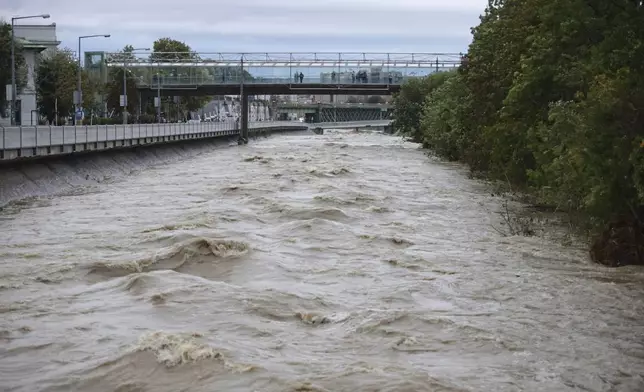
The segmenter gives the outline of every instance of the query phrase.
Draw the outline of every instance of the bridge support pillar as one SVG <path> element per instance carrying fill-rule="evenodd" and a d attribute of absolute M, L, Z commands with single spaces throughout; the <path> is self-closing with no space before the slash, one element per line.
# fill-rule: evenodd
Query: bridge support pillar
<path fill-rule="evenodd" d="M 241 110 L 240 116 L 241 114 L 240 123 L 240 137 L 239 144 L 247 144 L 249 139 L 249 119 L 248 94 L 243 92 L 240 96 L 240 101 L 241 105 L 240 112 Z"/>

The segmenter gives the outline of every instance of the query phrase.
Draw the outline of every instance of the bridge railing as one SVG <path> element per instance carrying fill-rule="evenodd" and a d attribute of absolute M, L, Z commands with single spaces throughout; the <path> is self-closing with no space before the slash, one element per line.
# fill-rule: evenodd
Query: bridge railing
<path fill-rule="evenodd" d="M 461 62 L 465 56 L 461 53 L 430 53 L 424 52 L 411 53 L 359 52 L 262 52 L 154 52 L 134 52 L 125 54 L 121 52 L 104 53 L 105 62 L 120 67 L 125 63 L 134 66 L 138 64 L 156 64 L 160 66 L 173 66 L 187 64 L 228 67 L 239 66 L 242 62 L 247 66 L 285 67 L 316 66 L 337 68 L 343 66 L 363 67 L 378 66 L 393 68 L 398 67 L 415 67 L 432 66 L 436 64 Z"/>
<path fill-rule="evenodd" d="M 209 133 L 222 136 L 239 134 L 239 123 L 235 121 L 219 122 L 179 123 L 112 125 L 62 126 L 18 126 L 6 127 L 0 126 L 0 151 L 75 145 L 136 139 L 155 138 L 184 135 L 195 135 Z M 382 118 L 366 118 L 357 120 L 353 118 L 340 118 L 327 116 L 322 120 L 321 124 L 342 125 L 343 123 L 349 127 L 361 124 L 388 124 L 389 120 Z M 307 125 L 296 121 L 263 121 L 250 123 L 249 126 L 251 135 L 257 130 L 264 128 L 274 128 L 300 126 Z M 91 147 L 84 147 L 84 149 L 91 149 Z"/>

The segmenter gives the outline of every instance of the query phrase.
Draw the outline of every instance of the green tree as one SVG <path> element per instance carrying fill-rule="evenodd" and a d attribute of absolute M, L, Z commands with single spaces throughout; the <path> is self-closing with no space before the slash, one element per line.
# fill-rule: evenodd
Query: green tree
<path fill-rule="evenodd" d="M 476 144 L 472 142 L 472 136 L 468 126 L 464 121 L 470 105 L 467 105 L 468 92 L 462 76 L 457 73 L 449 73 L 443 84 L 434 90 L 426 97 L 421 118 L 420 125 L 423 135 L 423 146 L 431 149 L 439 156 L 451 160 L 466 160 L 469 155 L 476 153 Z"/>
<path fill-rule="evenodd" d="M 566 211 L 593 234 L 591 254 L 596 261 L 609 265 L 644 264 L 644 109 L 644 6 L 642 0 L 490 0 L 479 25 L 475 27 L 466 62 L 437 89 L 427 88 L 428 80 L 415 80 L 405 84 L 394 100 L 395 124 L 399 131 L 410 134 L 445 158 L 462 160 L 475 170 L 533 192 L 539 202 Z"/>
<path fill-rule="evenodd" d="M 78 65 L 74 53 L 68 49 L 59 49 L 51 52 L 41 58 L 38 64 L 36 84 L 39 113 L 51 123 L 57 116 L 64 117 L 73 113 L 73 93 L 77 87 Z M 81 75 L 83 95 L 83 107 L 89 107 L 93 106 L 98 87 L 95 81 L 91 80 L 84 70 Z"/>
<path fill-rule="evenodd" d="M 221 83 L 240 82 L 242 72 L 240 72 L 240 67 L 226 66 L 228 67 L 215 67 L 207 68 L 208 80 L 210 80 L 214 83 Z M 257 79 L 250 73 L 244 68 L 243 73 L 245 82 L 251 82 Z"/>
<path fill-rule="evenodd" d="M 446 73 L 437 73 L 424 78 L 415 78 L 410 80 L 402 86 L 400 91 L 394 96 L 393 103 L 393 126 L 394 132 L 409 136 L 416 142 L 422 142 L 423 138 L 420 126 L 420 120 L 423 109 L 424 101 L 429 93 L 440 86 L 448 77 Z"/>
<path fill-rule="evenodd" d="M 5 22 L 0 20 L 0 108 L 0 114 L 4 115 L 9 108 L 9 100 L 6 99 L 5 86 L 11 84 L 11 24 Z M 22 54 L 22 47 L 18 39 L 15 43 L 16 84 L 17 83 L 17 92 L 24 86 L 26 79 L 26 71 L 24 58 Z"/>
<path fill-rule="evenodd" d="M 182 62 L 187 61 L 194 61 L 199 59 L 198 55 L 185 43 L 180 41 L 169 38 L 160 38 L 153 43 L 153 51 L 150 57 L 152 61 Z M 200 109 L 212 99 L 208 96 L 190 96 L 177 99 L 171 97 L 162 97 L 162 105 L 169 108 L 170 117 L 175 120 L 179 120 L 187 118 L 187 111 L 196 111 Z M 189 83 L 202 79 L 204 80 L 208 79 L 207 71 L 203 68 L 179 67 L 174 67 L 162 68 L 159 72 L 162 77 Z"/>
<path fill-rule="evenodd" d="M 123 77 L 125 72 L 126 79 L 127 113 L 137 113 L 139 106 L 139 93 L 137 87 L 137 81 L 139 76 L 137 73 L 138 69 L 128 68 L 127 71 L 123 68 L 112 68 L 109 73 L 108 82 L 105 87 L 106 101 L 108 111 L 112 112 L 117 115 L 122 116 L 123 109 L 120 103 L 120 97 L 123 93 Z M 131 62 L 135 60 L 132 45 L 127 45 L 124 48 L 114 60 L 119 61 Z"/>

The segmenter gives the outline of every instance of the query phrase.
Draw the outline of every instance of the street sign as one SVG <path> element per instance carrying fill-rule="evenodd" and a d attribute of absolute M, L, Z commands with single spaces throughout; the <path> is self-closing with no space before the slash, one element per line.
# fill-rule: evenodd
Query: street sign
<path fill-rule="evenodd" d="M 126 107 L 127 105 L 127 96 L 125 95 L 120 95 L 120 106 L 122 107 Z"/>
<path fill-rule="evenodd" d="M 159 107 L 159 99 L 158 97 L 154 97 L 154 107 Z"/>
<path fill-rule="evenodd" d="M 13 97 L 12 96 L 12 86 L 11 84 L 7 84 L 6 87 L 6 99 L 7 101 L 11 101 Z"/>
<path fill-rule="evenodd" d="M 76 105 L 80 105 L 82 100 L 82 95 L 80 91 L 74 91 L 73 94 L 73 104 Z"/>

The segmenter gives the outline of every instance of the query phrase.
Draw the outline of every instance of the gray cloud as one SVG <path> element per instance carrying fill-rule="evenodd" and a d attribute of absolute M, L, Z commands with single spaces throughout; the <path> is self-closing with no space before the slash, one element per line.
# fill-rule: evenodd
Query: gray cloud
<path fill-rule="evenodd" d="M 4 0 L 0 6 L 0 15 L 8 19 L 14 15 L 50 13 L 52 18 L 46 22 L 56 22 L 59 37 L 65 46 L 74 47 L 77 35 L 92 34 L 111 34 L 112 38 L 84 41 L 86 50 L 118 50 L 126 44 L 149 47 L 155 39 L 166 36 L 182 40 L 198 51 L 360 51 L 459 52 L 465 50 L 470 40 L 470 28 L 478 23 L 478 16 L 486 6 L 487 0 L 458 0 L 450 2 L 434 0 L 328 0 L 322 1 L 266 0 L 185 0 L 181 1 L 155 0 L 114 0 L 107 2 L 81 2 L 69 0 L 46 1 L 42 0 Z"/>

